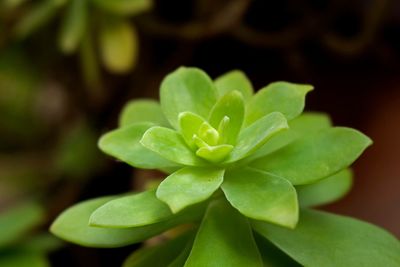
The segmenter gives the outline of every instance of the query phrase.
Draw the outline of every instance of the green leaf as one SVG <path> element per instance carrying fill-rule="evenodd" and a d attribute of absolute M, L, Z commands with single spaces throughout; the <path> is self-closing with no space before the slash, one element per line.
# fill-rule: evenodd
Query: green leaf
<path fill-rule="evenodd" d="M 104 66 L 111 72 L 118 74 L 129 72 L 136 64 L 138 53 L 138 46 L 139 46 L 137 33 L 135 28 L 128 20 L 120 19 L 114 19 L 112 20 L 108 20 L 102 23 L 99 31 L 100 55 Z"/>
<path fill-rule="evenodd" d="M 241 267 L 246 266 L 259 267 L 263 266 L 261 258 L 254 240 L 250 226 L 246 218 L 244 217 L 234 209 L 224 200 L 219 200 L 211 203 L 204 217 L 195 239 L 192 250 L 186 262 L 185 267 L 199 267 L 218 266 Z"/>
<path fill-rule="evenodd" d="M 286 180 L 282 178 L 263 172 L 248 168 L 245 169 L 233 170 L 227 173 L 223 183 L 222 188 L 228 201 L 245 216 L 254 219 L 270 222 L 291 228 L 296 226 L 298 219 L 298 205 L 296 191 L 294 187 Z"/>
<path fill-rule="evenodd" d="M 59 40 L 59 45 L 61 49 L 64 53 L 70 53 L 75 52 L 81 41 L 85 33 L 87 25 L 87 0 L 71 0 L 64 19 L 61 30 Z"/>
<path fill-rule="evenodd" d="M 46 0 L 35 3 L 35 4 L 21 20 L 19 20 L 14 29 L 15 33 L 18 38 L 25 38 L 27 37 L 42 27 L 48 22 L 55 16 L 59 6 L 54 0 Z"/>
<path fill-rule="evenodd" d="M 127 103 L 124 107 L 120 115 L 119 122 L 119 127 L 123 127 L 128 126 L 135 123 L 146 122 L 150 122 L 156 125 L 164 126 L 168 126 L 169 124 L 166 119 L 162 112 L 161 107 L 157 101 L 150 99 L 139 99 L 137 100 L 133 100 Z"/>
<path fill-rule="evenodd" d="M 193 166 L 200 165 L 204 165 L 205 163 L 197 157 L 193 151 L 187 145 L 181 135 L 177 132 L 171 129 L 163 127 L 155 126 L 146 131 L 140 141 L 141 144 L 148 149 L 155 152 L 165 158 L 171 161 L 182 164 L 187 165 Z"/>
<path fill-rule="evenodd" d="M 294 259 L 304 266 L 344 267 L 353 266 L 374 267 L 378 266 L 393 267 L 400 266 L 400 242 L 394 237 L 384 230 L 370 224 L 350 218 L 317 211 L 307 210 L 301 210 L 301 218 L 297 227 L 293 230 L 286 229 L 281 227 L 262 222 L 256 221 L 252 223 L 254 229 L 259 233 L 269 240 Z"/>
<path fill-rule="evenodd" d="M 296 189 L 298 193 L 299 201 L 300 205 L 304 207 L 313 206 L 317 206 L 331 203 L 339 199 L 348 193 L 352 185 L 352 173 L 350 169 L 346 169 L 334 175 L 324 179 L 312 184 L 300 186 L 299 185 Z"/>
<path fill-rule="evenodd" d="M 216 129 L 220 128 L 221 122 L 225 117 L 229 117 L 229 122 L 223 130 L 222 137 L 224 140 L 220 143 L 235 145 L 237 137 L 241 129 L 243 122 L 245 109 L 244 102 L 243 98 L 240 92 L 235 90 L 228 93 L 221 97 L 218 101 L 214 106 L 211 111 L 209 119 L 209 123 Z"/>
<path fill-rule="evenodd" d="M 43 211 L 41 207 L 35 203 L 30 202 L 20 204 L 5 211 L 0 214 L 0 227 L 1 231 L 0 240 L 0 247 L 3 247 L 24 237 L 28 231 L 42 222 L 44 215 Z"/>
<path fill-rule="evenodd" d="M 201 117 L 191 112 L 183 112 L 178 115 L 179 119 L 179 129 L 182 135 L 182 136 L 188 145 L 190 147 L 193 149 L 197 148 L 194 141 L 193 136 L 198 134 L 198 132 L 200 128 L 205 122 L 205 120 Z"/>
<path fill-rule="evenodd" d="M 0 252 L 0 266 L 7 267 L 28 267 L 26 266 L 33 267 L 50 267 L 50 265 L 44 254 L 40 253 L 36 253 L 31 251 L 19 250 L 6 250 Z"/>
<path fill-rule="evenodd" d="M 94 211 L 90 217 L 89 224 L 92 226 L 116 228 L 125 228 L 141 226 L 163 221 L 170 218 L 173 215 L 167 205 L 158 199 L 155 194 L 155 189 L 114 199 Z"/>
<path fill-rule="evenodd" d="M 89 226 L 89 218 L 94 211 L 103 205 L 115 198 L 116 197 L 104 197 L 90 200 L 79 203 L 69 208 L 62 213 L 58 217 L 51 226 L 50 231 L 55 235 L 63 239 L 83 246 L 94 247 L 119 247 L 140 242 L 149 238 L 157 235 L 169 229 L 178 225 L 196 220 L 202 215 L 201 213 L 195 214 L 191 214 L 191 216 L 178 216 L 166 221 L 155 223 L 150 225 L 132 228 L 118 229 L 93 227 Z"/>
<path fill-rule="evenodd" d="M 282 251 L 279 249 L 268 240 L 256 232 L 254 232 L 254 236 L 259 250 L 264 263 L 264 267 L 298 267 L 302 266 L 287 255 Z"/>
<path fill-rule="evenodd" d="M 167 266 L 169 267 L 180 267 L 184 266 L 187 259 L 191 251 L 194 239 L 194 237 L 188 242 L 187 242 L 186 246 L 182 249 L 180 254 Z"/>
<path fill-rule="evenodd" d="M 119 15 L 135 15 L 139 13 L 143 12 L 152 8 L 153 4 L 153 0 L 111 0 L 113 1 L 107 0 L 92 0 L 93 4 L 100 8 L 104 9 L 105 11 Z"/>
<path fill-rule="evenodd" d="M 221 97 L 230 92 L 234 90 L 240 91 L 245 101 L 249 100 L 252 96 L 254 91 L 251 82 L 243 72 L 239 70 L 232 70 L 216 78 L 214 82 L 218 92 L 219 96 Z"/>
<path fill-rule="evenodd" d="M 320 113 L 305 113 L 289 122 L 289 129 L 273 137 L 265 144 L 253 154 L 250 156 L 249 161 L 256 159 L 269 154 L 283 147 L 304 136 L 309 135 L 313 133 L 329 127 L 331 126 L 331 122 L 328 116 L 324 114 Z"/>
<path fill-rule="evenodd" d="M 224 170 L 222 169 L 202 167 L 203 168 L 189 167 L 185 167 L 172 174 L 162 181 L 157 190 L 156 194 L 158 198 L 168 204 L 174 214 L 186 207 L 203 201 L 209 198 L 220 186 L 223 180 Z"/>
<path fill-rule="evenodd" d="M 181 67 L 170 74 L 162 81 L 160 89 L 160 100 L 163 111 L 171 125 L 177 129 L 179 126 L 179 113 L 187 111 L 192 112 L 204 118 L 208 118 L 210 110 L 214 105 L 217 99 L 217 94 L 216 89 L 212 81 L 204 71 L 196 68 L 191 68 Z"/>
<path fill-rule="evenodd" d="M 190 231 L 189 233 L 185 233 L 173 239 L 167 241 L 159 245 L 150 247 L 145 247 L 138 250 L 131 254 L 125 261 L 122 267 L 163 267 L 167 266 L 174 261 L 175 258 L 179 256 L 181 252 L 185 250 L 185 247 L 191 238 L 192 232 Z"/>
<path fill-rule="evenodd" d="M 281 112 L 290 121 L 302 113 L 305 103 L 305 95 L 314 88 L 310 85 L 305 85 L 286 82 L 274 82 L 258 91 L 248 103 L 246 112 L 245 125 L 249 125 L 266 115 L 272 112 Z"/>
<path fill-rule="evenodd" d="M 236 161 L 243 158 L 252 153 L 267 142 L 271 138 L 276 134 L 288 128 L 287 122 L 285 118 L 280 112 L 274 112 L 267 115 L 250 126 L 241 131 L 239 136 L 238 141 L 235 147 L 227 161 L 230 162 Z"/>
<path fill-rule="evenodd" d="M 217 163 L 218 163 L 224 160 L 229 154 L 233 149 L 233 145 L 219 145 L 215 146 L 208 146 L 199 148 L 196 152 L 196 155 L 210 162 Z"/>
<path fill-rule="evenodd" d="M 309 184 L 332 175 L 352 164 L 372 142 L 367 136 L 354 129 L 339 127 L 322 130 L 303 138 L 302 138 L 275 152 L 253 162 L 251 166 L 277 175 L 287 179 L 295 185 Z"/>
<path fill-rule="evenodd" d="M 178 165 L 161 157 L 157 154 L 141 145 L 139 142 L 143 135 L 154 124 L 150 123 L 138 123 L 109 132 L 101 137 L 99 141 L 99 148 L 104 152 L 135 167 L 149 169 L 158 169 L 174 167 Z"/>

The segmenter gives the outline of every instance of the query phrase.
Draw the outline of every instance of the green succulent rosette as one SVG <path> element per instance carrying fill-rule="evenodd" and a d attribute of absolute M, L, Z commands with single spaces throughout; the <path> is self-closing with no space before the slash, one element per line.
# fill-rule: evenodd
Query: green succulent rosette
<path fill-rule="evenodd" d="M 231 71 L 214 80 L 200 69 L 181 67 L 167 76 L 162 82 L 160 90 L 160 103 L 153 100 L 134 100 L 127 104 L 121 114 L 118 128 L 104 135 L 99 142 L 99 147 L 106 153 L 137 168 L 161 170 L 169 175 L 154 189 L 130 195 L 105 197 L 80 203 L 64 212 L 52 225 L 52 232 L 65 239 L 82 245 L 100 247 L 118 247 L 142 241 L 182 224 L 192 224 L 190 230 L 158 246 L 144 248 L 130 255 L 124 266 L 294 266 L 298 264 L 309 266 L 396 266 L 400 263 L 400 244 L 394 237 L 379 228 L 357 220 L 309 209 L 312 207 L 333 202 L 347 193 L 352 183 L 352 173 L 348 168 L 372 142 L 367 136 L 353 129 L 342 127 L 332 127 L 329 117 L 319 113 L 303 113 L 306 94 L 312 90 L 313 86 L 283 82 L 271 83 L 254 94 L 252 84 L 242 71 Z"/>

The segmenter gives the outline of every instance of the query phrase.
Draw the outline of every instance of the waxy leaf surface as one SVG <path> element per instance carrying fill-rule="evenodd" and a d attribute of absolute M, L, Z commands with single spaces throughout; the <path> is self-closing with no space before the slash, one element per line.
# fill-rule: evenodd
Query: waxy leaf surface
<path fill-rule="evenodd" d="M 156 194 L 158 198 L 168 204 L 174 214 L 186 207 L 203 201 L 209 198 L 220 186 L 223 181 L 224 170 L 222 169 L 202 167 L 204 168 L 189 167 L 185 167 L 172 174 L 162 181 L 157 190 Z"/>
<path fill-rule="evenodd" d="M 208 118 L 209 112 L 216 102 L 217 96 L 216 89 L 212 81 L 205 72 L 196 68 L 191 68 L 181 67 L 166 77 L 161 84 L 160 93 L 160 100 L 163 111 L 171 125 L 178 129 L 179 125 L 178 117 L 181 112 L 189 111 L 199 115 L 204 118 Z"/>
<path fill-rule="evenodd" d="M 276 134 L 288 128 L 287 122 L 285 118 L 280 112 L 274 112 L 267 115 L 259 120 L 248 127 L 242 130 L 239 136 L 238 141 L 236 145 L 230 155 L 227 161 L 230 162 L 236 161 L 245 157 L 255 151 L 267 142 L 271 138 Z"/>
<path fill-rule="evenodd" d="M 294 228 L 298 220 L 298 207 L 296 191 L 294 187 L 286 180 L 282 178 L 263 172 L 248 168 L 244 169 L 234 170 L 226 174 L 222 188 L 228 201 L 245 216 L 254 219 L 266 221 L 281 225 L 290 228 Z"/>
<path fill-rule="evenodd" d="M 347 217 L 322 212 L 309 210 L 301 210 L 301 218 L 297 227 L 293 230 L 288 229 L 258 221 L 253 221 L 252 225 L 255 230 L 273 243 L 303 266 L 318 267 L 322 266 L 327 267 L 346 267 L 353 266 L 374 267 L 378 266 L 393 267 L 400 266 L 400 242 L 394 237 L 384 230 L 371 224 Z"/>
<path fill-rule="evenodd" d="M 121 197 L 110 201 L 94 211 L 90 217 L 90 225 L 95 226 L 115 228 L 126 228 L 146 225 L 166 220 L 172 216 L 172 214 L 168 206 L 163 202 L 158 199 L 155 195 L 155 190 L 150 190 L 135 194 Z"/>
<path fill-rule="evenodd" d="M 104 152 L 114 157 L 135 167 L 149 169 L 167 168 L 177 166 L 178 164 L 163 158 L 156 153 L 146 148 L 139 142 L 144 134 L 154 124 L 150 123 L 138 123 L 111 131 L 101 137 L 99 141 L 99 148 Z"/>
<path fill-rule="evenodd" d="M 160 105 L 157 101 L 149 99 L 140 99 L 138 100 L 133 100 L 127 103 L 124 107 L 121 113 L 119 120 L 119 127 L 123 127 L 128 126 L 135 123 L 148 122 L 154 123 L 156 125 L 165 126 L 169 125 L 163 113 Z"/>
<path fill-rule="evenodd" d="M 254 240 L 251 228 L 247 219 L 234 209 L 224 200 L 220 200 L 215 202 L 211 203 L 206 213 L 196 236 L 192 250 L 186 262 L 185 267 L 238 267 L 248 266 L 257 267 L 263 267 L 262 260 Z"/>
<path fill-rule="evenodd" d="M 286 82 L 274 82 L 263 88 L 254 95 L 247 105 L 245 124 L 249 125 L 266 115 L 272 112 L 281 112 L 289 120 L 293 119 L 302 113 L 305 105 L 305 95 L 314 88 L 310 85 L 305 85 Z"/>
<path fill-rule="evenodd" d="M 265 144 L 253 154 L 249 156 L 249 161 L 256 159 L 269 154 L 283 147 L 304 136 L 309 135 L 315 132 L 331 127 L 331 122 L 328 116 L 324 114 L 320 113 L 305 113 L 294 119 L 289 122 L 289 129 L 274 136 Z"/>
<path fill-rule="evenodd" d="M 346 169 L 334 175 L 323 179 L 315 183 L 307 185 L 297 186 L 296 188 L 298 195 L 300 206 L 304 207 L 324 205 L 335 201 L 339 199 L 349 192 L 352 185 L 352 173 L 350 169 Z"/>
<path fill-rule="evenodd" d="M 238 70 L 233 70 L 226 73 L 216 78 L 215 83 L 219 97 L 221 97 L 230 92 L 235 90 L 240 92 L 246 101 L 252 97 L 253 93 L 253 87 L 250 81 L 247 77 L 242 71 Z"/>
<path fill-rule="evenodd" d="M 221 122 L 225 117 L 229 117 L 229 122 L 224 130 L 223 135 L 224 139 L 223 143 L 232 144 L 234 145 L 236 143 L 236 139 L 239 133 L 243 123 L 245 109 L 244 102 L 242 95 L 237 91 L 231 91 L 225 95 L 220 98 L 211 111 L 209 121 L 212 126 L 216 129 L 218 129 Z"/>
<path fill-rule="evenodd" d="M 156 126 L 146 131 L 140 141 L 141 144 L 148 149 L 153 151 L 158 154 L 164 158 L 177 163 L 191 166 L 204 165 L 205 163 L 203 160 L 199 159 L 186 143 L 180 134 L 174 130 L 167 128 Z"/>
<path fill-rule="evenodd" d="M 115 198 L 116 197 L 103 197 L 82 202 L 75 205 L 64 211 L 53 223 L 50 230 L 53 234 L 63 239 L 83 246 L 94 247 L 118 247 L 125 246 L 130 244 L 137 243 L 159 234 L 169 229 L 178 225 L 196 220 L 201 217 L 201 213 L 197 214 L 191 218 L 173 218 L 170 220 L 144 226 L 132 228 L 118 229 L 94 227 L 89 226 L 89 218 L 94 211 L 103 205 Z"/>
<path fill-rule="evenodd" d="M 299 139 L 277 151 L 253 162 L 251 166 L 277 175 L 286 178 L 295 185 L 309 184 L 332 175 L 353 163 L 372 142 L 368 137 L 358 131 L 348 128 L 337 127 L 319 131 L 304 138 Z"/>

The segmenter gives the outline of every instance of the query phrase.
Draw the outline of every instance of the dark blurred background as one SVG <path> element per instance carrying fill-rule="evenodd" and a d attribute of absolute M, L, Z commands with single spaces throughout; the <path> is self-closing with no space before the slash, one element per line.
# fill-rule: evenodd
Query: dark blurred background
<path fill-rule="evenodd" d="M 20 203 L 32 202 L 39 203 L 43 214 L 38 223 L 32 223 L 32 229 L 26 229 L 30 236 L 44 235 L 50 222 L 65 208 L 83 199 L 133 190 L 153 174 L 135 170 L 124 164 L 102 155 L 96 147 L 97 137 L 116 126 L 118 115 L 124 103 L 133 98 L 157 98 L 160 81 L 165 75 L 181 65 L 200 67 L 214 77 L 232 69 L 242 69 L 258 88 L 277 80 L 314 84 L 315 90 L 307 97 L 307 110 L 330 113 L 335 124 L 359 129 L 372 138 L 374 143 L 354 165 L 355 175 L 354 187 L 347 197 L 326 209 L 365 220 L 382 226 L 400 238 L 400 2 L 393 0 L 314 0 L 295 0 L 269 1 L 255 0 L 139 1 L 129 9 L 119 9 L 108 0 L 2 0 L 0 9 L 0 211 L 7 212 Z M 70 245 L 59 245 L 49 254 L 53 266 L 117 266 L 136 246 L 119 249 L 91 249 Z M 9 246 L 17 250 L 27 242 L 23 235 L 9 242 Z M 0 262 L 3 254 L 0 241 Z"/>

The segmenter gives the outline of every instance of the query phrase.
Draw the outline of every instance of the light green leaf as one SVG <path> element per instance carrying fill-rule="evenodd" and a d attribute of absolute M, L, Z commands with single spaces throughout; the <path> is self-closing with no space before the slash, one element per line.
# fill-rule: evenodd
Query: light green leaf
<path fill-rule="evenodd" d="M 286 229 L 281 227 L 258 221 L 254 221 L 252 224 L 255 230 L 269 240 L 294 259 L 304 266 L 317 267 L 346 267 L 351 266 L 374 267 L 378 266 L 393 267 L 400 266 L 400 242 L 394 237 L 384 230 L 370 224 L 350 218 L 317 211 L 307 210 L 301 210 L 301 218 L 297 227 L 293 230 Z"/>
<path fill-rule="evenodd" d="M 305 95 L 314 88 L 310 85 L 297 84 L 286 82 L 274 82 L 258 91 L 248 103 L 246 112 L 245 125 L 249 125 L 266 115 L 272 112 L 281 112 L 290 121 L 302 113 L 305 103 Z"/>
<path fill-rule="evenodd" d="M 41 28 L 55 16 L 59 7 L 56 1 L 50 0 L 46 0 L 35 3 L 35 4 L 21 20 L 19 20 L 14 29 L 15 33 L 18 38 L 26 38 L 37 30 Z"/>
<path fill-rule="evenodd" d="M 157 190 L 156 194 L 158 198 L 168 204 L 172 211 L 172 212 L 176 213 L 186 207 L 203 201 L 209 198 L 220 186 L 223 180 L 224 170 L 215 168 L 207 167 L 198 168 L 194 167 L 185 167 L 172 174 L 162 181 Z"/>
<path fill-rule="evenodd" d="M 296 191 L 294 187 L 286 180 L 282 178 L 263 172 L 248 168 L 244 169 L 233 170 L 227 173 L 223 183 L 222 188 L 228 201 L 245 216 L 254 219 L 270 222 L 291 228 L 296 226 L 298 219 L 298 205 Z"/>
<path fill-rule="evenodd" d="M 177 132 L 171 129 L 157 126 L 154 126 L 146 131 L 143 136 L 140 142 L 143 146 L 155 152 L 165 158 L 171 161 L 182 164 L 187 165 L 193 166 L 200 165 L 204 165 L 205 163 L 195 155 L 195 154 L 188 146 L 185 142 L 181 135 Z"/>
<path fill-rule="evenodd" d="M 289 122 L 289 129 L 273 137 L 265 144 L 253 154 L 250 156 L 249 161 L 256 159 L 269 154 L 281 148 L 306 135 L 308 135 L 321 130 L 322 129 L 328 128 L 331 126 L 331 122 L 328 116 L 324 114 L 320 113 L 305 113 Z"/>
<path fill-rule="evenodd" d="M 75 52 L 81 41 L 85 33 L 87 25 L 87 0 L 71 0 L 64 19 L 61 30 L 59 40 L 59 45 L 61 49 L 64 53 L 70 53 Z"/>
<path fill-rule="evenodd" d="M 151 123 L 138 123 L 109 132 L 101 137 L 99 141 L 99 148 L 104 152 L 135 167 L 149 169 L 157 169 L 168 168 L 177 166 L 178 165 L 161 157 L 157 154 L 141 145 L 139 142 L 144 134 L 153 124 Z"/>
<path fill-rule="evenodd" d="M 116 228 L 125 228 L 141 226 L 163 221 L 170 218 L 172 214 L 170 210 L 166 204 L 155 197 L 155 189 L 143 192 L 114 199 L 94 211 L 90 217 L 89 224 L 93 226 Z"/>
<path fill-rule="evenodd" d="M 123 127 L 128 126 L 134 123 L 145 122 L 150 122 L 156 125 L 164 126 L 168 126 L 169 124 L 166 119 L 162 112 L 161 107 L 157 101 L 150 99 L 139 99 L 137 100 L 133 100 L 127 103 L 124 107 L 120 115 L 119 122 L 119 127 Z"/>
<path fill-rule="evenodd" d="M 217 99 L 217 94 L 216 89 L 212 81 L 204 71 L 196 68 L 192 68 L 180 67 L 175 71 L 168 75 L 166 77 L 162 82 L 160 89 L 160 100 L 163 111 L 171 125 L 178 129 L 179 125 L 179 113 L 187 111 L 192 112 L 204 118 L 208 118 L 210 110 L 214 105 Z"/>
<path fill-rule="evenodd" d="M 247 219 L 229 205 L 226 201 L 221 199 L 210 204 L 196 236 L 192 250 L 186 262 L 185 267 L 201 267 L 218 266 L 241 267 L 246 266 L 259 267 L 263 266 L 262 261 L 253 237 L 252 231 Z"/>
<path fill-rule="evenodd" d="M 1 231 L 0 240 L 0 247 L 4 247 L 17 240 L 24 237 L 28 231 L 42 222 L 44 214 L 42 208 L 38 204 L 31 202 L 26 202 L 28 203 L 23 203 L 4 211 L 0 215 L 0 227 Z"/>
<path fill-rule="evenodd" d="M 245 109 L 244 102 L 243 98 L 240 92 L 235 90 L 227 93 L 219 99 L 212 109 L 209 118 L 209 122 L 215 129 L 219 129 L 222 121 L 225 117 L 229 117 L 229 121 L 221 134 L 221 138 L 225 139 L 220 143 L 235 145 L 237 137 L 241 129 L 243 122 Z"/>
<path fill-rule="evenodd" d="M 175 217 L 169 220 L 145 226 L 132 228 L 118 229 L 93 227 L 89 226 L 89 218 L 94 211 L 103 205 L 115 198 L 116 197 L 104 197 L 90 200 L 79 203 L 69 208 L 62 213 L 58 217 L 51 226 L 50 231 L 55 235 L 63 239 L 83 246 L 94 247 L 119 247 L 139 242 L 159 234 L 169 229 L 178 225 L 196 220 L 201 216 L 201 213 L 193 215 L 193 217 Z"/>
<path fill-rule="evenodd" d="M 100 55 L 104 66 L 111 72 L 118 74 L 129 72 L 136 64 L 138 53 L 138 47 L 139 45 L 137 33 L 135 28 L 128 20 L 118 19 L 114 19 L 112 20 L 108 20 L 102 23 L 99 31 Z"/>
<path fill-rule="evenodd" d="M 107 0 L 92 0 L 93 4 L 100 8 L 104 9 L 105 11 L 119 15 L 135 15 L 139 13 L 143 12 L 152 8 L 153 4 L 153 0 L 111 0 L 113 1 Z"/>
<path fill-rule="evenodd" d="M 276 134 L 288 128 L 287 122 L 285 118 L 280 112 L 274 112 L 267 115 L 259 120 L 255 123 L 248 127 L 242 130 L 239 136 L 238 141 L 235 147 L 227 161 L 230 162 L 236 161 L 243 158 L 252 153 L 267 142 L 271 138 Z"/>
<path fill-rule="evenodd" d="M 210 162 L 217 163 L 218 163 L 224 160 L 229 154 L 233 149 L 233 145 L 219 145 L 215 146 L 207 146 L 199 148 L 196 152 L 196 155 Z"/>
<path fill-rule="evenodd" d="M 234 90 L 241 92 L 245 101 L 249 100 L 252 96 L 254 91 L 251 82 L 243 72 L 239 70 L 232 70 L 216 78 L 214 82 L 220 97 L 224 96 L 227 93 Z"/>
<path fill-rule="evenodd" d="M 251 164 L 252 167 L 272 173 L 285 178 L 295 185 L 309 184 L 332 175 L 352 164 L 372 142 L 367 136 L 353 129 L 340 127 L 336 127 L 319 131 L 304 138 L 299 139 L 285 147 L 275 152 L 257 160 Z"/>
<path fill-rule="evenodd" d="M 203 118 L 191 112 L 183 112 L 179 114 L 179 129 L 182 136 L 188 145 L 190 147 L 193 149 L 197 148 L 194 141 L 193 136 L 198 134 L 198 131 L 205 121 Z"/>
<path fill-rule="evenodd" d="M 0 252 L 0 266 L 5 267 L 28 267 L 26 266 L 33 267 L 50 267 L 50 265 L 44 254 L 40 253 L 36 253 L 31 251 L 17 250 L 6 250 Z"/>
<path fill-rule="evenodd" d="M 304 207 L 311 206 L 317 206 L 321 205 L 328 204 L 337 200 L 344 196 L 350 189 L 352 185 L 352 173 L 350 169 L 346 169 L 334 175 L 324 179 L 312 184 L 295 187 L 298 193 L 299 201 L 300 205 Z"/>

